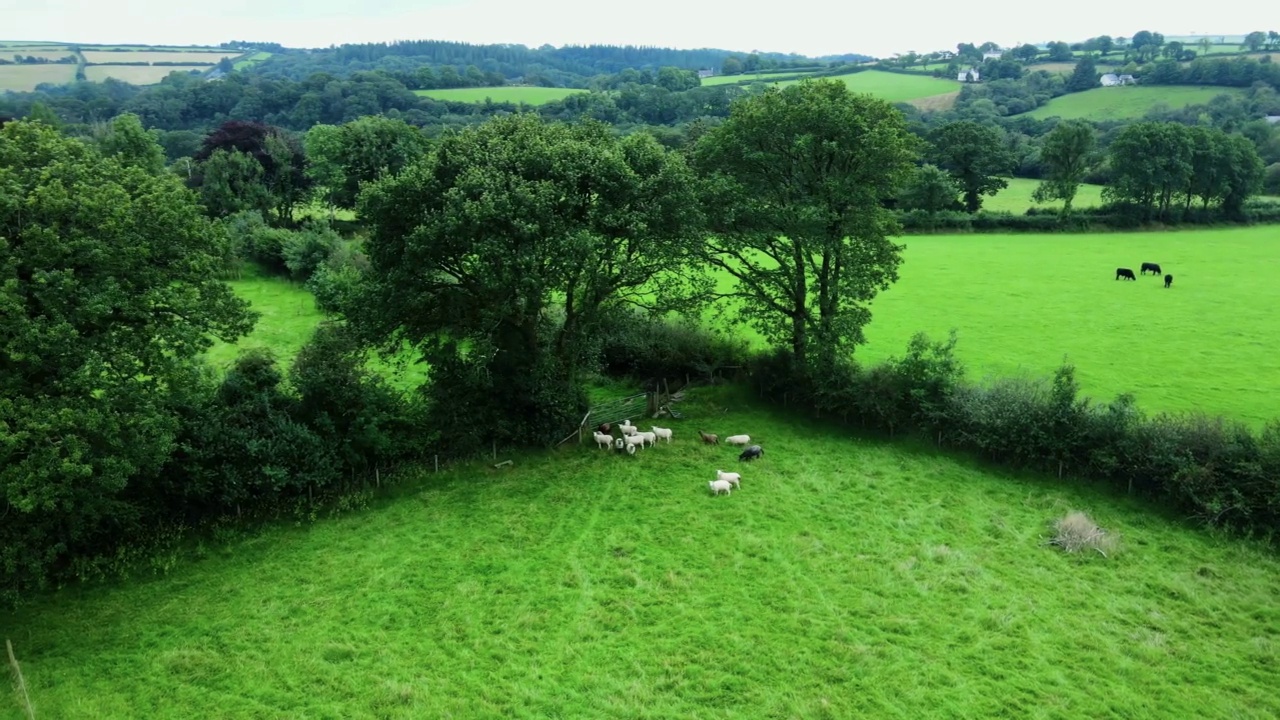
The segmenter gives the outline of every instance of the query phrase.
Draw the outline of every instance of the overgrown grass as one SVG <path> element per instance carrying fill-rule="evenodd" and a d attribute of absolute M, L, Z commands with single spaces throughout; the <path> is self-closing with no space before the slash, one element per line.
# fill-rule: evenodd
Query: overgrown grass
<path fill-rule="evenodd" d="M 1129 86 L 1097 88 L 1054 98 L 1044 105 L 1025 114 L 1038 120 L 1057 116 L 1066 119 L 1087 118 L 1094 121 L 1139 119 L 1157 105 L 1164 104 L 1172 108 L 1178 108 L 1194 104 L 1203 104 L 1222 94 L 1242 95 L 1244 89 L 1218 86 Z"/>
<path fill-rule="evenodd" d="M 525 103 L 534 106 L 565 98 L 573 94 L 587 92 L 585 89 L 524 86 L 504 86 L 498 87 L 464 88 L 417 90 L 415 94 L 441 100 L 461 102 L 483 102 L 487 98 L 495 102 Z"/>
<path fill-rule="evenodd" d="M 149 718 L 232 717 L 700 717 L 704 718 L 991 717 L 1273 717 L 1279 714 L 1280 563 L 1250 544 L 1224 541 L 1084 485 L 1000 474 L 912 448 L 851 441 L 845 432 L 763 412 L 735 395 L 693 395 L 672 442 L 626 457 L 591 447 L 514 458 L 514 466 L 494 471 L 488 463 L 417 475 L 392 499 L 367 510 L 307 527 L 278 527 L 250 538 L 207 545 L 204 559 L 165 578 L 64 593 L 0 622 L 14 639 L 38 717 Z M 1047 545 L 1056 519 L 1078 509 L 1125 539 L 1120 555 L 1067 554 Z M 768 449 L 762 461 L 740 467 L 734 449 L 696 444 L 697 427 L 721 433 L 748 432 Z M 707 485 L 718 467 L 742 472 L 742 490 L 711 498 Z M 6 700 L 0 718 L 21 718 L 18 706 Z"/>
<path fill-rule="evenodd" d="M 1018 178 L 1005 178 L 1009 186 L 993 196 L 982 196 L 983 210 L 1004 211 L 1022 215 L 1030 208 L 1060 208 L 1065 204 L 1061 201 L 1037 203 L 1031 197 L 1041 181 L 1032 179 Z M 1103 185 L 1081 184 L 1073 203 L 1074 208 L 1098 207 L 1102 204 L 1101 193 Z"/>
<path fill-rule="evenodd" d="M 746 72 L 735 75 L 717 75 L 701 79 L 701 85 L 708 86 L 744 83 L 762 79 L 800 75 L 817 71 L 791 70 L 779 70 L 764 72 Z"/>

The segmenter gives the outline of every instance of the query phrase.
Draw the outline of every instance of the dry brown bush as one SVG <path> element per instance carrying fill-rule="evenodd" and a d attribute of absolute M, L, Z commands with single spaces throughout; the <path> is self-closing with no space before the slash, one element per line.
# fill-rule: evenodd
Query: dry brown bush
<path fill-rule="evenodd" d="M 1118 541 L 1117 537 L 1101 529 L 1084 512 L 1072 511 L 1055 523 L 1056 536 L 1049 543 L 1072 553 L 1085 549 L 1093 549 L 1105 557 L 1115 550 Z"/>

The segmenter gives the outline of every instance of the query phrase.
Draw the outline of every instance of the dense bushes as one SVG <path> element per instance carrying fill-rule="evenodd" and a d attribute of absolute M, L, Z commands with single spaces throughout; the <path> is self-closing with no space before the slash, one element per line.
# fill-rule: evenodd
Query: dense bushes
<path fill-rule="evenodd" d="M 1067 216 L 1055 208 L 1031 208 L 1024 214 L 983 210 L 973 214 L 956 211 L 929 212 L 922 210 L 902 211 L 896 214 L 905 231 L 914 233 L 1007 232 L 1082 232 L 1138 229 L 1147 224 L 1140 212 L 1121 204 L 1099 208 L 1076 208 Z M 1246 203 L 1241 216 L 1234 216 L 1218 208 L 1172 208 L 1161 226 L 1181 225 L 1256 224 L 1280 222 L 1280 203 L 1253 200 Z"/>
<path fill-rule="evenodd" d="M 1259 435 L 1237 422 L 1195 414 L 1142 414 L 1128 394 L 1101 405 L 1079 396 L 1072 366 L 1063 364 L 1051 382 L 1005 379 L 979 384 L 966 382 L 954 354 L 955 336 L 946 342 L 932 342 L 917 334 L 904 356 L 866 370 L 849 363 L 816 376 L 814 372 L 794 368 L 784 354 L 761 355 L 752 362 L 751 377 L 755 388 L 770 399 L 892 433 L 912 430 L 941 445 L 972 451 L 987 459 L 1016 467 L 1098 478 L 1130 491 L 1166 500 L 1205 523 L 1260 534 L 1271 534 L 1280 520 L 1280 422 L 1272 422 Z"/>
<path fill-rule="evenodd" d="M 719 371 L 745 366 L 748 358 L 748 344 L 744 341 L 713 332 L 693 321 L 667 322 L 649 320 L 637 311 L 623 314 L 602 330 L 600 358 L 602 372 L 615 377 L 624 376 L 645 380 L 653 378 L 677 379 L 686 377 L 713 380 Z"/>

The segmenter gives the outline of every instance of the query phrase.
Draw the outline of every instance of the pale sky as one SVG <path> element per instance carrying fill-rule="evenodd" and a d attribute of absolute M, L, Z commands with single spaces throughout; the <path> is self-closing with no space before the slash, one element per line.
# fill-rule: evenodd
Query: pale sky
<path fill-rule="evenodd" d="M 1083 0 L 1067 4 L 1001 0 L 978 2 L 927 0 L 852 3 L 809 0 L 772 1 L 755 11 L 749 1 L 650 0 L 646 2 L 590 2 L 586 0 L 179 0 L 0 0 L 0 40 L 42 40 L 104 44 L 215 44 L 233 39 L 278 42 L 288 47 L 326 47 L 331 44 L 419 39 L 528 45 L 627 44 L 688 48 L 711 47 L 737 51 L 792 52 L 813 56 L 846 53 L 888 57 L 898 53 L 954 49 L 956 43 L 993 41 L 1007 47 L 1020 42 L 1079 41 L 1100 34 L 1129 37 L 1142 28 L 1170 35 L 1197 34 L 1237 35 L 1280 26 L 1280 16 L 1259 0 L 1215 6 L 1211 12 L 1199 3 L 1127 3 L 1110 0 Z"/>

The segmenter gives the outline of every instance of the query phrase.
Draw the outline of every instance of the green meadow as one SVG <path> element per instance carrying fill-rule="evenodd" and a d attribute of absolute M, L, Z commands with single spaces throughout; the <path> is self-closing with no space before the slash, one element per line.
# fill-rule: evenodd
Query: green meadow
<path fill-rule="evenodd" d="M 1280 716 L 1280 567 L 1274 555 L 1243 542 L 1223 540 L 1087 484 L 999 473 L 913 447 L 850 440 L 848 432 L 763 410 L 731 390 L 692 392 L 672 443 L 641 450 L 633 457 L 572 443 L 558 452 L 501 456 L 515 465 L 495 471 L 487 462 L 405 474 L 395 494 L 365 509 L 305 526 L 277 525 L 253 536 L 210 541 L 166 577 L 63 591 L 0 622 L 14 643 L 37 718 L 607 718 L 1102 717 L 1145 719 Z M 1068 555 L 1049 545 L 1053 521 L 1076 509 L 1120 540 L 1117 553 Z M 697 444 L 698 427 L 725 434 L 746 432 L 768 449 L 757 463 L 738 464 L 734 447 Z M 741 472 L 741 489 L 713 498 L 707 486 L 718 468 Z M 8 699 L 0 707 L 3 720 L 24 717 Z"/>
<path fill-rule="evenodd" d="M 701 85 L 708 86 L 745 83 L 759 80 L 767 80 L 771 78 L 786 77 L 803 74 L 813 71 L 793 70 L 783 71 L 757 72 L 746 72 L 735 75 L 717 75 L 701 79 Z"/>
<path fill-rule="evenodd" d="M 1032 198 L 1034 191 L 1041 184 L 1039 180 L 1020 178 L 1005 178 L 1009 186 L 993 196 L 982 196 L 982 208 L 985 210 L 1011 212 L 1017 214 L 1025 214 L 1029 208 L 1061 208 L 1064 204 L 1063 200 L 1043 203 L 1036 203 Z M 1073 203 L 1074 208 L 1098 207 L 1102 205 L 1101 193 L 1103 185 L 1081 184 Z"/>
<path fill-rule="evenodd" d="M 1140 118 L 1153 108 L 1161 104 L 1174 108 L 1207 103 L 1215 97 L 1224 94 L 1244 94 L 1244 89 L 1216 86 L 1136 86 L 1103 87 L 1057 97 L 1040 107 L 1028 112 L 1027 116 L 1039 119 L 1058 117 L 1065 119 L 1087 118 L 1094 121 L 1111 120 L 1130 120 Z"/>
<path fill-rule="evenodd" d="M 891 102 L 904 102 L 954 92 L 959 89 L 957 81 L 914 74 L 906 74 L 870 70 L 831 77 L 843 82 L 854 92 L 871 94 Z M 774 86 L 782 87 L 800 82 L 800 79 L 768 83 Z"/>
<path fill-rule="evenodd" d="M 6 91 L 25 92 L 34 90 L 39 84 L 46 83 L 62 84 L 74 82 L 77 65 L 71 64 L 45 64 L 23 65 L 0 65 L 0 94 Z"/>
<path fill-rule="evenodd" d="M 498 87 L 463 88 L 421 90 L 414 91 L 416 95 L 457 102 L 482 102 L 489 98 L 496 103 L 506 102 L 515 103 L 525 103 L 531 105 L 540 105 L 578 93 L 587 92 L 585 89 L 536 87 L 532 86 L 502 86 Z"/>

